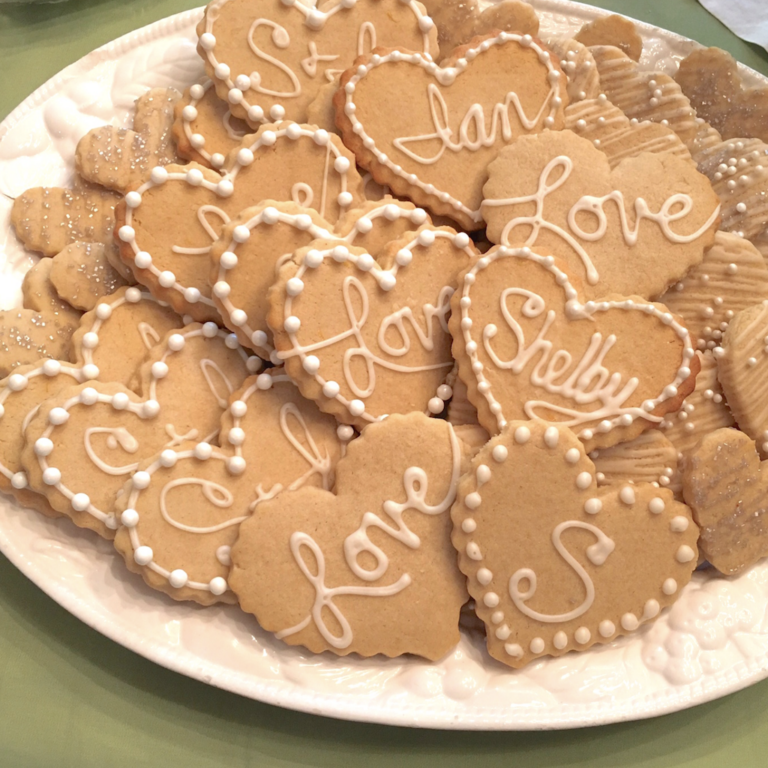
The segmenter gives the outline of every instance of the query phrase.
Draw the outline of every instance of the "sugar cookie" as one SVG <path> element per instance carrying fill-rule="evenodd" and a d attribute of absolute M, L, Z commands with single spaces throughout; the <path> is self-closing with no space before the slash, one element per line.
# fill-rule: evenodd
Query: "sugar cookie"
<path fill-rule="evenodd" d="M 564 76 L 556 56 L 529 35 L 501 32 L 460 48 L 440 67 L 423 55 L 395 50 L 381 52 L 361 58 L 355 68 L 346 70 L 334 100 L 338 122 L 345 144 L 353 151 L 360 166 L 370 171 L 376 181 L 438 214 L 448 215 L 470 231 L 483 227 L 480 206 L 487 165 L 500 148 L 524 134 L 563 128 L 563 109 L 568 103 Z"/>
<path fill-rule="evenodd" d="M 582 650 L 636 630 L 643 623 L 655 619 L 663 608 L 674 602 L 696 566 L 698 530 L 687 507 L 673 499 L 672 492 L 646 484 L 597 489 L 594 467 L 571 430 L 538 422 L 513 422 L 473 458 L 470 471 L 462 477 L 453 510 L 453 543 L 459 553 L 459 567 L 468 579 L 468 589 L 486 626 L 488 653 L 503 663 L 517 669 L 542 656 L 559 656 L 571 650 Z"/>
<path fill-rule="evenodd" d="M 297 389 L 279 368 L 249 379 L 231 396 L 228 410 L 223 413 L 221 448 L 202 443 L 185 443 L 147 461 L 139 470 L 146 473 L 148 484 L 130 482 L 118 503 L 121 523 L 114 544 L 132 571 L 140 574 L 151 587 L 162 590 L 176 599 L 189 599 L 207 605 L 218 601 L 237 602 L 227 583 L 230 561 L 229 551 L 237 538 L 239 526 L 259 504 L 285 490 L 294 490 L 305 485 L 331 490 L 334 470 L 346 442 L 338 434 L 334 418 L 321 414 L 313 404 L 300 397 Z"/>
<path fill-rule="evenodd" d="M 458 642 L 459 613 L 467 595 L 451 544 L 449 509 L 454 500 L 462 462 L 458 441 L 448 423 L 413 413 L 406 416 L 393 415 L 383 422 L 369 425 L 348 447 L 347 454 L 337 465 L 334 494 L 314 487 L 286 492 L 257 506 L 250 518 L 241 525 L 239 539 L 231 549 L 232 569 L 229 582 L 244 611 L 254 614 L 262 627 L 290 645 L 301 645 L 316 653 L 326 650 L 342 655 L 357 653 L 366 657 L 381 653 L 390 657 L 410 653 L 437 660 Z"/>

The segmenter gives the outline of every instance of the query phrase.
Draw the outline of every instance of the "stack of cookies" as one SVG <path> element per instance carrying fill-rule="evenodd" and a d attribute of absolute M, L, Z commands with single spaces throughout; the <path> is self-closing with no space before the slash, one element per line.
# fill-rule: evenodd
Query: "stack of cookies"
<path fill-rule="evenodd" d="M 31 188 L 15 201 L 12 224 L 25 246 L 44 255 L 24 280 L 24 307 L 0 315 L 0 489 L 41 514 L 65 517 L 113 542 L 129 569 L 177 600 L 235 603 L 281 640 L 318 652 L 444 657 L 458 641 L 461 616 L 483 621 L 490 655 L 512 667 L 611 641 L 653 620 L 678 597 L 698 564 L 737 574 L 768 553 L 761 455 L 768 455 L 768 271 L 768 147 L 759 137 L 724 135 L 702 118 L 674 79 L 638 67 L 642 42 L 629 22 L 612 16 L 583 28 L 577 39 L 541 41 L 531 5 L 507 0 L 480 14 L 475 3 L 434 3 L 434 20 L 417 0 L 345 0 L 319 8 L 294 0 L 213 0 L 197 29 L 207 77 L 182 94 L 157 88 L 137 100 L 133 129 L 96 128 L 79 141 L 73 189 Z"/>

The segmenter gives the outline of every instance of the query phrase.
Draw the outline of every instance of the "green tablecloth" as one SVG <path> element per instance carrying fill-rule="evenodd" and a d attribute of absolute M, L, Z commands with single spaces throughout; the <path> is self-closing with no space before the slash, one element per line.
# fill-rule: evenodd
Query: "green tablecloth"
<path fill-rule="evenodd" d="M 485 768 L 500 766 L 528 767 L 687 766 L 765 766 L 768 762 L 768 681 L 710 704 L 655 720 L 576 731 L 528 733 L 473 733 L 422 731 L 341 722 L 281 710 L 217 690 L 160 668 L 92 631 L 54 603 L 0 556 L 0 768 L 79 768 L 124 766 L 159 768 L 333 766 L 435 766 L 464 768 L 469 761 Z M 198 4 L 189 0 L 72 0 L 54 5 L 0 5 L 0 119 L 46 79 L 97 46 L 148 23 Z M 693 0 L 602 0 L 593 4 L 639 18 L 733 53 L 741 61 L 768 74 L 768 53 L 737 39 Z"/>

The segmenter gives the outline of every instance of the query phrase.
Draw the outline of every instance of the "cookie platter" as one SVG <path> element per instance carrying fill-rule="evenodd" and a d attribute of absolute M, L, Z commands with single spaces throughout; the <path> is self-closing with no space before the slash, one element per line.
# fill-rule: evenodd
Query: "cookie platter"
<path fill-rule="evenodd" d="M 768 628 L 763 626 L 768 600 L 768 566 L 762 563 L 734 579 L 717 576 L 711 571 L 696 572 L 676 604 L 651 625 L 633 635 L 583 653 L 536 661 L 522 670 L 510 672 L 487 656 L 482 638 L 463 631 L 458 646 L 438 663 L 408 657 L 337 658 L 328 653 L 317 655 L 281 643 L 233 606 L 200 607 L 176 602 L 148 588 L 115 560 L 112 544 L 73 527 L 68 521 L 45 519 L 1 497 L 0 549 L 34 582 L 77 617 L 114 640 L 164 666 L 216 686 L 269 703 L 323 715 L 401 725 L 444 728 L 523 729 L 585 726 L 659 715 L 725 695 L 768 676 Z M 121 38 L 72 65 L 35 92 L 0 125 L 0 244 L 5 248 L 0 281 L 0 306 L 16 304 L 22 277 L 32 263 L 10 230 L 10 201 L 28 187 L 70 182 L 76 141 L 89 129 L 105 122 L 126 125 L 134 100 L 150 87 L 189 87 L 203 72 L 195 48 L 195 28 L 201 13 L 198 9 L 172 17 Z M 669 70 L 696 45 L 672 33 L 637 23 L 645 41 L 643 64 L 657 71 Z M 562 0 L 541 0 L 534 4 L 542 22 L 541 36 L 565 35 L 602 12 Z M 745 73 L 745 81 L 761 82 L 757 73 Z"/>

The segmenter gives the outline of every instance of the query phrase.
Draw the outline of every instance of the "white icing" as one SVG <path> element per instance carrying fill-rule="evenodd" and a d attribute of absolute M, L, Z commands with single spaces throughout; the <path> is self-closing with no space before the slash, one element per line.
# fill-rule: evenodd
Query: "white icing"
<path fill-rule="evenodd" d="M 595 565 L 602 565 L 615 548 L 615 543 L 598 528 L 592 524 L 571 520 L 558 524 L 552 532 L 551 537 L 554 546 L 558 553 L 576 573 L 583 583 L 586 593 L 585 598 L 579 606 L 561 614 L 543 614 L 529 607 L 526 602 L 534 597 L 537 589 L 537 575 L 531 568 L 520 568 L 510 577 L 508 591 L 516 607 L 525 615 L 535 620 L 547 623 L 559 623 L 575 619 L 587 612 L 593 603 L 595 596 L 594 584 L 584 568 L 567 550 L 561 541 L 561 533 L 571 528 L 587 530 L 597 538 L 597 542 L 589 546 L 586 551 L 588 559 Z M 528 581 L 528 587 L 524 592 L 519 589 L 520 581 Z"/>
<path fill-rule="evenodd" d="M 377 366 L 401 373 L 414 373 L 450 368 L 454 364 L 452 359 L 426 365 L 412 366 L 396 363 L 377 354 L 369 348 L 362 331 L 368 318 L 369 300 L 367 291 L 361 280 L 353 275 L 347 275 L 342 282 L 342 297 L 349 328 L 315 343 L 303 345 L 299 342 L 300 320 L 293 313 L 294 298 L 288 292 L 284 305 L 284 327 L 293 348 L 278 353 L 279 360 L 300 357 L 306 369 L 307 358 L 317 352 L 351 338 L 356 344 L 345 351 L 342 366 L 345 382 L 355 399 L 349 399 L 334 389 L 325 390 L 328 380 L 322 375 L 322 365 L 314 373 L 315 380 L 329 397 L 333 397 L 354 415 L 368 421 L 378 420 L 366 410 L 364 400 L 375 392 Z M 427 330 L 414 333 L 423 350 L 431 351 L 434 347 L 434 322 L 436 318 L 443 335 L 448 333 L 446 316 L 450 309 L 450 298 L 454 289 L 444 285 L 438 292 L 436 305 L 426 302 L 421 309 Z M 383 319 L 377 331 L 377 340 L 381 340 L 386 329 L 395 327 L 402 338 L 402 347 L 398 348 L 388 345 L 383 351 L 398 357 L 406 356 L 411 347 L 410 336 L 405 326 L 405 318 L 413 329 L 417 328 L 412 309 L 404 307 Z M 391 268 L 384 270 L 367 254 L 356 255 L 348 251 L 345 258 L 362 272 L 370 274 L 384 290 L 391 290 L 396 283 L 399 271 L 407 269 L 396 261 Z M 333 259 L 338 246 L 320 251 L 310 251 L 295 276 L 305 284 L 313 272 L 325 259 Z M 423 230 L 404 247 L 410 251 L 417 246 L 425 231 L 437 238 L 455 240 L 452 232 L 437 230 Z M 351 365 L 355 360 L 362 361 L 365 381 L 357 381 Z M 474 257 L 470 244 L 462 248 L 470 259 Z"/>
<path fill-rule="evenodd" d="M 409 529 L 402 517 L 406 511 L 412 510 L 431 516 L 443 514 L 451 507 L 456 495 L 461 463 L 461 449 L 452 428 L 448 425 L 452 457 L 451 481 L 445 497 L 435 506 L 426 503 L 429 479 L 425 471 L 418 467 L 410 467 L 404 472 L 402 481 L 406 496 L 405 502 L 400 503 L 390 500 L 383 501 L 382 510 L 391 523 L 373 512 L 364 512 L 359 528 L 345 538 L 343 547 L 345 561 L 352 572 L 363 581 L 374 582 L 383 579 L 389 567 L 389 559 L 385 552 L 370 539 L 368 532 L 372 527 L 413 550 L 420 547 L 419 537 Z M 353 639 L 353 631 L 347 619 L 333 601 L 337 595 L 363 595 L 373 597 L 389 596 L 399 593 L 411 583 L 411 576 L 405 572 L 392 584 L 376 586 L 340 586 L 332 588 L 325 585 L 325 559 L 322 551 L 311 536 L 302 532 L 294 532 L 290 540 L 291 551 L 298 566 L 315 591 L 315 600 L 308 616 L 298 624 L 276 634 L 281 639 L 301 631 L 312 622 L 329 645 L 338 649 L 348 648 Z M 336 636 L 323 619 L 323 609 L 329 609 L 341 628 L 341 634 Z M 365 569 L 358 564 L 358 557 L 363 551 L 372 555 L 376 562 L 375 568 Z M 310 550 L 314 560 L 314 569 L 304 558 L 302 546 Z"/>

